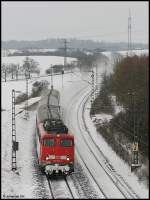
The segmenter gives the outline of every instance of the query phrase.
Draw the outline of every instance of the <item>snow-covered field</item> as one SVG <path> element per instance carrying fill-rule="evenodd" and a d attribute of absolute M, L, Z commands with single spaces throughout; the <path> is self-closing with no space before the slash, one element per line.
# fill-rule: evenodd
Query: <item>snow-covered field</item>
<path fill-rule="evenodd" d="M 7 49 L 9 50 L 5 49 L 2 48 L 1 52 L 2 50 L 2 56 L 7 56 L 9 54 L 15 53 L 19 53 L 23 51 L 16 49 Z M 58 49 L 28 49 L 28 52 L 50 52 L 55 51 Z"/>
<path fill-rule="evenodd" d="M 45 70 L 49 68 L 52 65 L 59 64 L 63 64 L 64 62 L 64 57 L 54 56 L 28 56 L 28 57 L 33 59 L 39 63 L 39 64 L 38 68 L 39 67 L 41 71 L 41 75 L 45 74 Z M 2 63 L 8 64 L 12 63 L 21 65 L 22 67 L 23 61 L 24 61 L 26 56 L 14 56 L 10 57 L 2 57 Z M 76 60 L 77 59 L 68 57 L 67 59 L 67 63 L 71 63 L 71 62 Z"/>
<path fill-rule="evenodd" d="M 29 111 L 30 117 L 28 121 L 23 118 L 24 112 L 16 116 L 17 141 L 19 142 L 19 150 L 17 153 L 17 166 L 18 168 L 17 173 L 11 172 L 11 95 L 11 90 L 13 89 L 25 92 L 25 81 L 21 81 L 15 82 L 2 82 L 2 108 L 6 110 L 2 112 L 2 147 L 1 151 L 2 155 L 2 189 L 1 198 L 51 198 L 50 192 L 48 187 L 48 183 L 45 176 L 42 175 L 38 169 L 35 145 L 35 117 L 36 111 L 32 110 Z M 84 140 L 82 135 L 84 132 L 86 137 L 87 133 L 83 123 L 79 123 L 82 119 L 82 109 L 83 105 L 82 102 L 91 87 L 87 81 L 91 82 L 90 73 L 82 74 L 76 72 L 73 74 L 64 74 L 64 80 L 62 86 L 62 77 L 58 75 L 54 77 L 54 87 L 60 91 L 61 95 L 61 104 L 63 108 L 63 117 L 71 132 L 75 135 L 76 157 L 77 164 L 75 170 L 78 173 L 70 176 L 72 183 L 72 188 L 77 194 L 79 198 L 105 198 L 98 187 L 97 182 L 109 198 L 118 197 L 116 198 L 123 197 L 116 186 L 109 179 L 91 153 Z M 143 183 L 140 184 L 134 174 L 130 173 L 130 168 L 119 158 L 102 138 L 100 135 L 98 136 L 89 115 L 89 110 L 86 110 L 84 115 L 87 127 L 90 131 L 93 138 L 103 153 L 108 159 L 110 163 L 114 168 L 117 174 L 120 174 L 140 198 L 148 198 L 148 190 Z M 51 58 L 39 56 L 36 60 L 43 66 L 47 68 L 47 65 L 59 63 L 61 59 L 55 60 L 56 62 L 52 63 Z M 102 63 L 98 63 L 99 77 L 99 83 L 101 80 L 101 76 L 106 67 Z M 110 59 L 107 67 L 107 71 L 111 71 L 112 63 L 111 53 L 107 56 Z M 94 152 L 96 148 L 90 138 L 88 137 L 88 142 L 93 148 Z M 23 58 L 16 57 L 14 61 L 15 63 L 22 62 Z M 31 91 L 33 80 L 29 81 L 29 91 Z M 50 77 L 43 78 L 39 78 L 38 80 L 48 80 L 50 83 Z M 99 158 L 102 165 L 105 165 L 105 161 L 103 158 Z M 89 165 L 90 174 L 86 167 L 85 163 Z M 37 101 L 38 97 L 32 100 L 32 103 Z M 5 57 L 5 62 L 10 59 L 9 57 Z M 20 106 L 16 106 L 16 110 L 20 110 Z M 85 107 L 89 107 L 88 103 Z M 90 173 L 95 177 L 93 178 Z"/>
<path fill-rule="evenodd" d="M 144 55 L 142 54 L 148 55 L 149 54 L 149 50 L 147 49 L 143 49 L 141 50 L 132 50 L 132 55 Z M 124 56 L 128 55 L 127 54 L 127 51 L 119 51 L 117 52 Z"/>

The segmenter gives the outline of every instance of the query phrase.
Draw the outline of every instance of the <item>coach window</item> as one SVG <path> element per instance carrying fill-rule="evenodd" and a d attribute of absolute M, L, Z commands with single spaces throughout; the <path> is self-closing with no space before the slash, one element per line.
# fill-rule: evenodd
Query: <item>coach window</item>
<path fill-rule="evenodd" d="M 64 139 L 62 139 L 61 142 L 61 146 L 65 146 L 68 147 L 72 146 L 72 140 Z"/>
<path fill-rule="evenodd" d="M 44 139 L 43 144 L 45 146 L 54 146 L 55 144 L 55 143 L 54 139 Z"/>

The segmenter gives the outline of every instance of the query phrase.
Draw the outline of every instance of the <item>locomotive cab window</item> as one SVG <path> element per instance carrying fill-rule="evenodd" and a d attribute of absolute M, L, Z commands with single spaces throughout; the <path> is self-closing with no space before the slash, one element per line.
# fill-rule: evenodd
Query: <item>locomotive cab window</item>
<path fill-rule="evenodd" d="M 54 139 L 44 139 L 43 141 L 43 145 L 46 146 L 54 146 L 55 144 L 55 143 Z"/>
<path fill-rule="evenodd" d="M 60 141 L 61 146 L 69 147 L 73 145 L 73 144 L 72 140 L 65 139 L 61 139 L 61 143 Z"/>

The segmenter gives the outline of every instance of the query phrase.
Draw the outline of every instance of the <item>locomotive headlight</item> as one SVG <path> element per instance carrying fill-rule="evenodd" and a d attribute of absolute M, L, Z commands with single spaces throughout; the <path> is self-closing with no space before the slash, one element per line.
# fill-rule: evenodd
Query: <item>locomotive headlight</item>
<path fill-rule="evenodd" d="M 46 157 L 46 160 L 50 159 L 48 158 L 50 157 Z"/>
<path fill-rule="evenodd" d="M 70 161 L 69 160 L 69 156 L 68 154 L 66 160 Z"/>

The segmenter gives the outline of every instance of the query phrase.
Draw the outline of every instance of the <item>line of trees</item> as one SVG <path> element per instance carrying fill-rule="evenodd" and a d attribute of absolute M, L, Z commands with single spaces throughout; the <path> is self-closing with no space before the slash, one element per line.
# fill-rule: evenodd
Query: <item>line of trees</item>
<path fill-rule="evenodd" d="M 145 55 L 137 56 L 127 57 L 123 59 L 119 59 L 116 63 L 112 74 L 108 76 L 104 75 L 101 90 L 98 97 L 95 100 L 91 109 L 91 114 L 96 114 L 102 112 L 113 114 L 112 104 L 110 99 L 111 95 L 116 96 L 117 103 L 124 108 L 118 115 L 114 116 L 108 125 L 110 129 L 111 137 L 115 137 L 115 135 L 118 131 L 123 136 L 129 139 L 129 141 L 133 142 L 134 136 L 134 130 L 138 138 L 140 151 L 142 152 L 144 156 L 148 157 L 149 139 L 149 122 L 148 118 L 149 114 L 149 92 L 148 87 L 149 78 L 148 74 L 149 70 L 149 56 Z M 98 131 L 102 131 L 101 127 Z"/>
<path fill-rule="evenodd" d="M 38 67 L 39 64 L 33 59 L 28 57 L 27 56 L 23 62 L 23 63 L 22 67 L 20 64 L 15 64 L 11 63 L 9 64 L 2 63 L 2 71 L 1 75 L 5 82 L 7 81 L 7 78 L 11 76 L 12 81 L 14 79 L 18 80 L 19 75 L 23 75 L 24 76 L 26 71 L 28 71 L 29 75 L 29 79 L 31 75 L 31 73 L 35 73 L 38 74 L 40 73 L 40 69 Z"/>
<path fill-rule="evenodd" d="M 141 56 L 137 56 L 129 57 L 129 56 L 122 60 L 117 62 L 114 71 L 113 76 L 112 74 L 110 82 L 111 88 L 111 94 L 112 92 L 116 96 L 119 103 L 123 106 L 125 111 L 123 115 L 123 116 L 126 120 L 126 123 L 124 123 L 124 128 L 130 130 L 131 134 L 126 133 L 127 137 L 131 140 L 133 140 L 133 133 L 134 125 L 136 130 L 135 130 L 137 135 L 138 133 L 138 138 L 140 146 L 140 147 L 146 156 L 148 156 L 148 152 L 149 130 L 149 123 L 148 119 L 149 111 L 149 62 L 149 56 L 143 55 Z"/>

